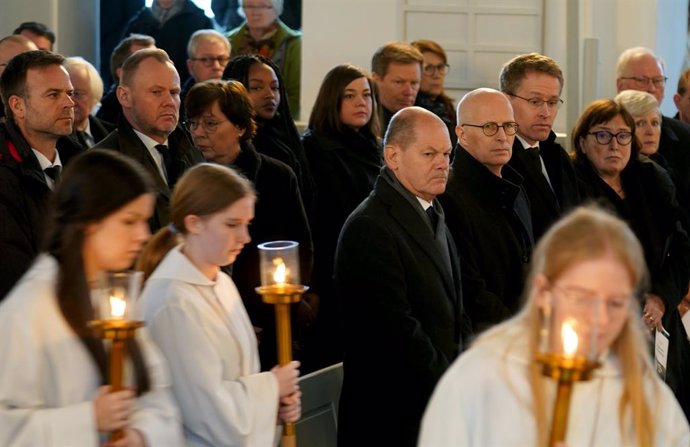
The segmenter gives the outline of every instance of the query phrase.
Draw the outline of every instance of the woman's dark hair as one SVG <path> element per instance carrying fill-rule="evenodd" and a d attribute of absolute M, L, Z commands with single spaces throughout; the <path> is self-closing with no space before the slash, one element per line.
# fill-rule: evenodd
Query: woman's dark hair
<path fill-rule="evenodd" d="M 635 120 L 625 108 L 620 104 L 611 99 L 600 99 L 591 103 L 581 115 L 576 123 L 572 133 L 573 155 L 575 161 L 579 163 L 588 161 L 581 147 L 581 142 L 595 125 L 608 122 L 620 115 L 629 128 L 633 136 L 631 143 L 631 151 L 630 160 L 636 160 L 640 152 L 640 146 L 637 138 L 635 138 Z"/>
<path fill-rule="evenodd" d="M 217 102 L 221 111 L 230 122 L 245 131 L 240 137 L 240 143 L 250 142 L 256 132 L 256 124 L 254 120 L 255 112 L 251 100 L 245 87 L 241 82 L 233 80 L 209 80 L 204 82 L 197 83 L 190 89 L 185 98 L 185 106 L 186 116 L 190 118 L 197 118 L 207 111 Z"/>
<path fill-rule="evenodd" d="M 89 285 L 87 281 L 82 250 L 87 227 L 104 219 L 143 194 L 155 192 L 153 183 L 146 171 L 134 161 L 116 152 L 92 149 L 74 159 L 65 170 L 61 180 L 52 198 L 50 221 L 45 250 L 57 260 L 59 267 L 57 282 L 57 297 L 60 310 L 66 321 L 85 346 L 95 363 L 104 383 L 108 380 L 108 373 L 105 349 L 101 340 L 95 337 L 87 326 L 88 321 L 95 319 Z M 134 338 L 126 347 L 134 363 L 138 395 L 150 390 L 150 379 L 146 370 L 142 353 Z"/>
<path fill-rule="evenodd" d="M 340 118 L 340 112 L 345 88 L 353 81 L 360 78 L 366 78 L 372 97 L 372 115 L 369 121 L 365 126 L 372 135 L 379 135 L 378 108 L 375 93 L 374 83 L 369 75 L 362 69 L 350 64 L 343 64 L 335 67 L 327 73 L 322 83 L 309 119 L 308 127 L 317 132 L 325 134 L 343 133 L 345 127 Z"/>

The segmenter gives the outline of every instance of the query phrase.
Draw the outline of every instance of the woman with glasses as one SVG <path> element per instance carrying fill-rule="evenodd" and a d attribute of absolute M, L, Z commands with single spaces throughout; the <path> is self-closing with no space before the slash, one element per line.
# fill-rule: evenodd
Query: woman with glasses
<path fill-rule="evenodd" d="M 668 316 L 687 292 L 690 269 L 690 253 L 688 237 L 681 223 L 683 219 L 676 200 L 674 186 L 667 173 L 655 163 L 639 158 L 640 148 L 638 139 L 634 137 L 636 130 L 635 121 L 627 110 L 613 100 L 606 99 L 593 102 L 581 115 L 573 131 L 574 163 L 578 179 L 585 197 L 597 200 L 608 207 L 629 224 L 643 246 L 645 257 L 651 280 L 651 286 L 643 301 L 643 319 L 648 328 L 662 330 L 668 321 Z"/>
<path fill-rule="evenodd" d="M 341 228 L 349 215 L 371 192 L 382 165 L 382 149 L 377 137 L 379 130 L 377 107 L 372 78 L 363 70 L 348 63 L 335 67 L 327 73 L 319 90 L 309 121 L 308 128 L 302 139 L 315 183 L 315 211 L 310 220 L 313 233 L 315 256 L 313 289 L 320 295 L 321 309 L 317 322 L 313 348 L 319 352 L 309 356 L 321 367 L 342 361 L 341 320 L 333 284 L 333 275 L 336 245 Z"/>
<path fill-rule="evenodd" d="M 456 113 L 453 99 L 446 94 L 444 88 L 444 81 L 450 67 L 447 62 L 447 55 L 444 49 L 437 43 L 431 40 L 418 40 L 410 43 L 422 53 L 424 60 L 422 68 L 422 77 L 419 91 L 417 95 L 415 104 L 432 112 L 442 119 L 448 128 L 453 148 L 457 142 L 457 137 L 455 133 L 456 119 Z"/>
<path fill-rule="evenodd" d="M 260 283 L 258 244 L 276 240 L 293 240 L 300 243 L 301 274 L 304 279 L 309 280 L 312 263 L 312 245 L 310 229 L 299 192 L 295 175 L 287 165 L 258 152 L 252 143 L 256 128 L 252 103 L 244 86 L 238 81 L 211 81 L 196 84 L 191 88 L 185 101 L 185 107 L 188 118 L 186 124 L 194 143 L 208 161 L 235 168 L 254 184 L 258 195 L 254 217 L 249 231 L 252 241 L 247 248 L 237 255 L 232 266 L 232 276 L 254 325 L 258 330 L 262 341 L 259 346 L 260 359 L 264 369 L 271 368 L 277 361 L 275 337 L 275 314 L 273 309 L 262 302 L 260 297 L 254 290 Z M 309 322 L 313 317 L 308 298 L 294 306 L 302 313 L 294 312 Z M 293 338 L 298 342 L 304 339 L 296 332 Z M 301 330 L 303 326 L 296 324 L 294 330 Z M 297 351 L 295 356 L 299 358 L 301 353 Z"/>
<path fill-rule="evenodd" d="M 536 356 L 542 346 L 544 329 L 554 329 L 558 335 L 560 327 L 546 323 L 563 318 L 563 307 L 586 306 L 585 310 L 595 309 L 600 316 L 592 351 L 602 365 L 593 371 L 590 381 L 575 383 L 572 392 L 565 446 L 651 447 L 681 447 L 690 444 L 690 427 L 671 392 L 659 378 L 650 361 L 636 296 L 643 291 L 646 270 L 643 248 L 625 222 L 597 208 L 577 208 L 550 227 L 535 249 L 525 292 L 526 303 L 518 315 L 484 334 L 451 366 L 436 388 L 423 418 L 419 446 L 465 446 L 540 447 L 548 445 L 555 398 L 555 385 L 553 379 L 545 377 Z"/>
<path fill-rule="evenodd" d="M 240 0 L 240 8 L 246 19 L 243 24 L 229 32 L 227 36 L 231 44 L 233 55 L 260 55 L 273 61 L 281 72 L 285 83 L 286 96 L 282 100 L 288 102 L 293 119 L 298 119 L 300 110 L 301 47 L 301 33 L 290 28 L 278 18 L 283 12 L 283 0 Z"/>

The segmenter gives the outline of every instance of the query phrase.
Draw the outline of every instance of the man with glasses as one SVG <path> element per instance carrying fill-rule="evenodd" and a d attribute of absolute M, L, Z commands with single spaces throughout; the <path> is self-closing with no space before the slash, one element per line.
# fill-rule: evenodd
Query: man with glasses
<path fill-rule="evenodd" d="M 513 153 L 509 163 L 524 179 L 523 186 L 530 201 L 534 241 L 538 240 L 549 227 L 554 222 L 565 212 L 581 202 L 574 170 L 570 158 L 565 150 L 556 140 L 552 127 L 563 101 L 560 97 L 564 83 L 562 71 L 553 59 L 537 53 L 530 53 L 517 56 L 504 64 L 499 77 L 500 89 L 510 99 L 519 128 L 513 143 Z"/>
<path fill-rule="evenodd" d="M 624 90 L 633 90 L 644 91 L 653 95 L 661 106 L 664 96 L 666 81 L 663 63 L 650 49 L 642 47 L 635 47 L 625 50 L 619 57 L 616 69 L 617 78 L 616 85 L 618 94 Z M 681 121 L 662 115 L 661 134 L 658 153 L 664 157 L 668 171 L 676 187 L 681 208 L 685 210 L 690 210 L 690 125 Z"/>
<path fill-rule="evenodd" d="M 178 126 L 180 101 L 180 80 L 175 68 L 165 51 L 158 49 L 142 49 L 131 55 L 122 65 L 122 74 L 117 91 L 117 96 L 123 110 L 115 130 L 94 148 L 115 150 L 131 157 L 141 163 L 151 175 L 156 186 L 157 199 L 154 213 L 149 222 L 153 233 L 170 222 L 169 208 L 171 192 L 178 178 L 192 165 L 205 161 L 199 151 L 191 144 L 185 131 Z"/>
<path fill-rule="evenodd" d="M 519 308 L 524 273 L 530 260 L 533 245 L 531 217 L 528 197 L 522 186 L 522 178 L 508 163 L 511 157 L 514 138 L 520 127 L 515 121 L 510 99 L 500 92 L 492 89 L 482 88 L 467 93 L 460 102 L 457 109 L 458 123 L 456 129 L 458 143 L 446 192 L 439 198 L 445 211 L 448 225 L 461 257 L 462 286 L 465 306 L 475 332 L 484 330 L 515 314 Z"/>
<path fill-rule="evenodd" d="M 225 68 L 230 59 L 231 53 L 231 47 L 229 42 L 224 35 L 212 29 L 196 31 L 190 38 L 187 48 L 188 57 L 187 66 L 190 77 L 183 85 L 181 95 L 181 103 L 183 103 L 187 93 L 194 84 L 212 79 L 217 80 L 221 79 Z M 185 109 L 181 108 L 181 115 Z"/>
<path fill-rule="evenodd" d="M 673 118 L 684 122 L 690 124 L 690 69 L 687 69 L 682 72 L 678 82 L 677 90 L 673 97 L 673 100 L 678 112 Z"/>

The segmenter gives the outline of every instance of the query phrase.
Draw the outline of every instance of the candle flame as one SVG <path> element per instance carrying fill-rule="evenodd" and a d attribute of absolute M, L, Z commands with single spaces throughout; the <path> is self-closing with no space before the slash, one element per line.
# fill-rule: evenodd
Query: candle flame
<path fill-rule="evenodd" d="M 282 258 L 276 258 L 272 261 L 275 266 L 275 270 L 273 276 L 275 283 L 280 284 L 285 284 L 287 276 L 289 272 Z"/>
<path fill-rule="evenodd" d="M 126 301 L 122 297 L 116 296 L 110 296 L 110 300 L 111 316 L 115 319 L 121 319 L 124 317 L 126 306 Z"/>
<path fill-rule="evenodd" d="M 561 334 L 563 345 L 564 352 L 566 356 L 570 357 L 574 356 L 577 350 L 578 344 L 578 336 L 573 327 L 570 321 L 567 321 L 562 324 Z"/>

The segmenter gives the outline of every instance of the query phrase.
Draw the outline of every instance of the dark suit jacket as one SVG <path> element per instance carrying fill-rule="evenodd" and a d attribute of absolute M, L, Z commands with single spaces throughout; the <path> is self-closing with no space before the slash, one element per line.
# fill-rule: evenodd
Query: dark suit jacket
<path fill-rule="evenodd" d="M 154 160 L 142 141 L 135 133 L 132 127 L 123 115 L 118 122 L 118 128 L 112 132 L 103 140 L 94 146 L 94 148 L 115 150 L 124 154 L 139 162 L 151 175 L 156 187 L 157 198 L 154 213 L 149 222 L 152 234 L 170 222 L 170 199 L 173 185 L 168 186 L 161 176 Z M 168 136 L 168 143 L 178 174 L 178 179 L 187 169 L 196 164 L 204 161 L 201 154 L 192 144 L 184 131 L 179 127 Z"/>
<path fill-rule="evenodd" d="M 524 277 L 530 259 L 533 244 L 529 201 L 521 185 L 522 177 L 508 165 L 503 167 L 502 178 L 495 175 L 460 146 L 458 146 L 446 192 L 439 197 L 447 216 L 447 223 L 461 255 L 463 292 L 467 312 L 475 331 L 481 331 L 515 314 L 520 308 Z"/>
<path fill-rule="evenodd" d="M 530 202 L 534 241 L 538 241 L 550 226 L 567 211 L 580 204 L 581 200 L 577 185 L 575 173 L 570 159 L 564 148 L 555 141 L 556 135 L 552 132 L 547 140 L 540 142 L 540 155 L 546 168 L 551 184 L 549 185 L 540 168 L 536 166 L 518 138 L 514 140 L 512 157 L 509 163 L 524 179 L 522 184 Z"/>
<path fill-rule="evenodd" d="M 52 193 L 45 180 L 45 176 L 35 155 L 21 133 L 12 120 L 8 120 L 0 126 L 0 302 L 28 269 L 33 260 L 42 248 L 47 221 L 48 200 Z M 72 158 L 80 153 L 82 149 L 68 137 L 63 137 L 58 140 L 57 149 L 63 166 L 68 165 Z"/>
<path fill-rule="evenodd" d="M 660 144 L 658 153 L 662 155 L 666 162 L 665 167 L 668 171 L 675 185 L 679 203 L 687 216 L 690 212 L 690 125 L 681 121 L 665 116 L 662 119 Z"/>
<path fill-rule="evenodd" d="M 434 238 L 431 226 L 422 209 L 411 194 L 406 197 L 385 176 L 393 176 L 382 171 L 370 196 L 353 212 L 345 223 L 338 242 L 335 269 L 335 284 L 343 305 L 345 342 L 344 383 L 341 395 L 338 432 L 339 446 L 415 446 L 424 409 L 436 383 L 461 350 L 461 335 L 470 331 L 464 320 L 458 258 L 450 235 Z M 444 262 L 440 243 L 449 248 L 450 262 Z M 446 229 L 442 215 L 438 228 Z"/>

